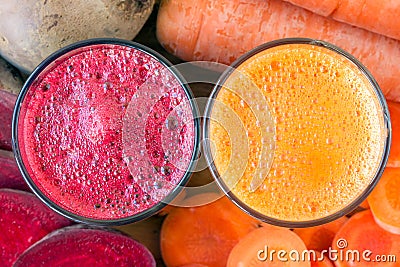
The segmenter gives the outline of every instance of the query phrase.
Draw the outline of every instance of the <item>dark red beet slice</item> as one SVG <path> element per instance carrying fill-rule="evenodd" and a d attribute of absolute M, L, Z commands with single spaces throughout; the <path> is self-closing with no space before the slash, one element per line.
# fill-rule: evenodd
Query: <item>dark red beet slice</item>
<path fill-rule="evenodd" d="M 4 267 L 11 266 L 20 254 L 24 252 L 28 247 L 39 240 L 52 231 L 71 224 L 69 220 L 55 213 L 42 203 L 37 197 L 30 193 L 11 189 L 0 189 L 0 227 L 1 231 L 0 238 L 0 266 Z"/>
<path fill-rule="evenodd" d="M 17 97 L 17 95 L 11 93 L 4 90 L 0 89 L 0 149 L 12 150 L 11 135 L 11 128 L 13 112 L 14 107 Z"/>
<path fill-rule="evenodd" d="M 65 228 L 52 233 L 35 244 L 22 254 L 15 263 L 14 267 L 56 266 L 60 267 L 83 266 L 94 266 L 98 267 L 115 266 L 122 267 L 126 266 L 147 267 L 151 267 L 156 266 L 155 259 L 149 250 L 142 244 L 120 233 L 104 229 L 84 228 L 79 225 Z"/>
<path fill-rule="evenodd" d="M 30 190 L 28 186 L 22 176 L 20 172 L 12 152 L 3 150 L 0 150 L 0 188 L 7 188 L 18 189 L 26 191 Z"/>

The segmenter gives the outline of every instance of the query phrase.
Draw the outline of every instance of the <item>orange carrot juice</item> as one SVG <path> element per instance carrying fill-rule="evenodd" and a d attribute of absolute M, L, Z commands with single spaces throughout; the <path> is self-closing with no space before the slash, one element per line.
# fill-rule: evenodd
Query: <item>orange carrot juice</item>
<path fill-rule="evenodd" d="M 385 101 L 375 81 L 360 63 L 345 52 L 326 43 L 303 39 L 290 40 L 286 39 L 265 45 L 250 52 L 233 64 L 234 71 L 226 72 L 213 93 L 212 100 L 208 106 L 205 135 L 209 140 L 209 159 L 214 176 L 233 201 L 246 211 L 265 221 L 292 227 L 320 224 L 334 219 L 352 210 L 366 197 L 378 180 L 386 162 L 390 143 L 390 122 Z"/>

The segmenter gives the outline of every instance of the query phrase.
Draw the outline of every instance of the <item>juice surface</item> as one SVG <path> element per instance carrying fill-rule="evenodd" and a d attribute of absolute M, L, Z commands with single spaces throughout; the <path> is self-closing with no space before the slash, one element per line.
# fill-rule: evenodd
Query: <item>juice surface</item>
<path fill-rule="evenodd" d="M 288 44 L 274 47 L 263 51 L 242 62 L 237 68 L 240 75 L 231 75 L 216 96 L 216 100 L 219 104 L 214 106 L 211 112 L 209 135 L 213 144 L 214 164 L 224 183 L 229 186 L 236 198 L 252 209 L 266 216 L 281 220 L 293 222 L 309 221 L 326 217 L 346 207 L 361 195 L 374 178 L 382 160 L 387 133 L 381 105 L 372 86 L 363 73 L 347 59 L 326 48 L 304 44 Z M 272 133 L 275 138 L 269 139 L 264 137 Z M 257 186 L 251 183 L 260 180 Z M 261 181 L 255 174 L 262 175 Z M 237 172 L 241 177 L 234 177 Z M 267 115 L 261 114 L 267 110 Z M 263 147 L 267 152 L 263 154 Z M 257 170 L 264 168 L 264 172 Z"/>
<path fill-rule="evenodd" d="M 186 93 L 170 70 L 153 57 L 139 50 L 121 45 L 94 45 L 81 49 L 69 57 L 59 59 L 31 85 L 22 106 L 18 127 L 19 146 L 24 164 L 32 180 L 42 193 L 59 206 L 77 215 L 95 219 L 116 219 L 134 215 L 151 207 L 163 200 L 180 182 L 185 174 L 193 154 L 195 133 L 192 110 Z"/>

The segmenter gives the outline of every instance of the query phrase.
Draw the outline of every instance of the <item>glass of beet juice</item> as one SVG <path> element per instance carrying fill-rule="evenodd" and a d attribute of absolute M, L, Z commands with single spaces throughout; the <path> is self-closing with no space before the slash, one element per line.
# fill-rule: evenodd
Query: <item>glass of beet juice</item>
<path fill-rule="evenodd" d="M 13 142 L 16 159 L 24 178 L 34 193 L 52 209 L 69 218 L 79 222 L 103 225 L 116 225 L 138 221 L 154 214 L 160 210 L 178 194 L 189 178 L 198 152 L 199 128 L 197 109 L 193 101 L 191 92 L 180 75 L 165 58 L 148 48 L 133 42 L 115 39 L 92 39 L 73 44 L 58 51 L 46 59 L 35 69 L 26 82 L 18 98 L 13 119 Z"/>

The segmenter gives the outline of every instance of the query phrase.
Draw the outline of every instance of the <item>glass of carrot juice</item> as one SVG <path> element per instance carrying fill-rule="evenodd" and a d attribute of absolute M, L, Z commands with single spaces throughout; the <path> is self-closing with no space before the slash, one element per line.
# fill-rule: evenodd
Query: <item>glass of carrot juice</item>
<path fill-rule="evenodd" d="M 286 227 L 304 227 L 326 223 L 346 214 L 356 208 L 367 196 L 379 180 L 387 161 L 391 140 L 391 129 L 389 113 L 385 100 L 377 83 L 369 72 L 357 59 L 334 45 L 321 41 L 299 38 L 291 38 L 273 41 L 255 48 L 234 62 L 228 70 L 223 73 L 208 102 L 204 122 L 205 152 L 212 172 L 218 184 L 233 202 L 246 212 L 265 222 Z"/>

